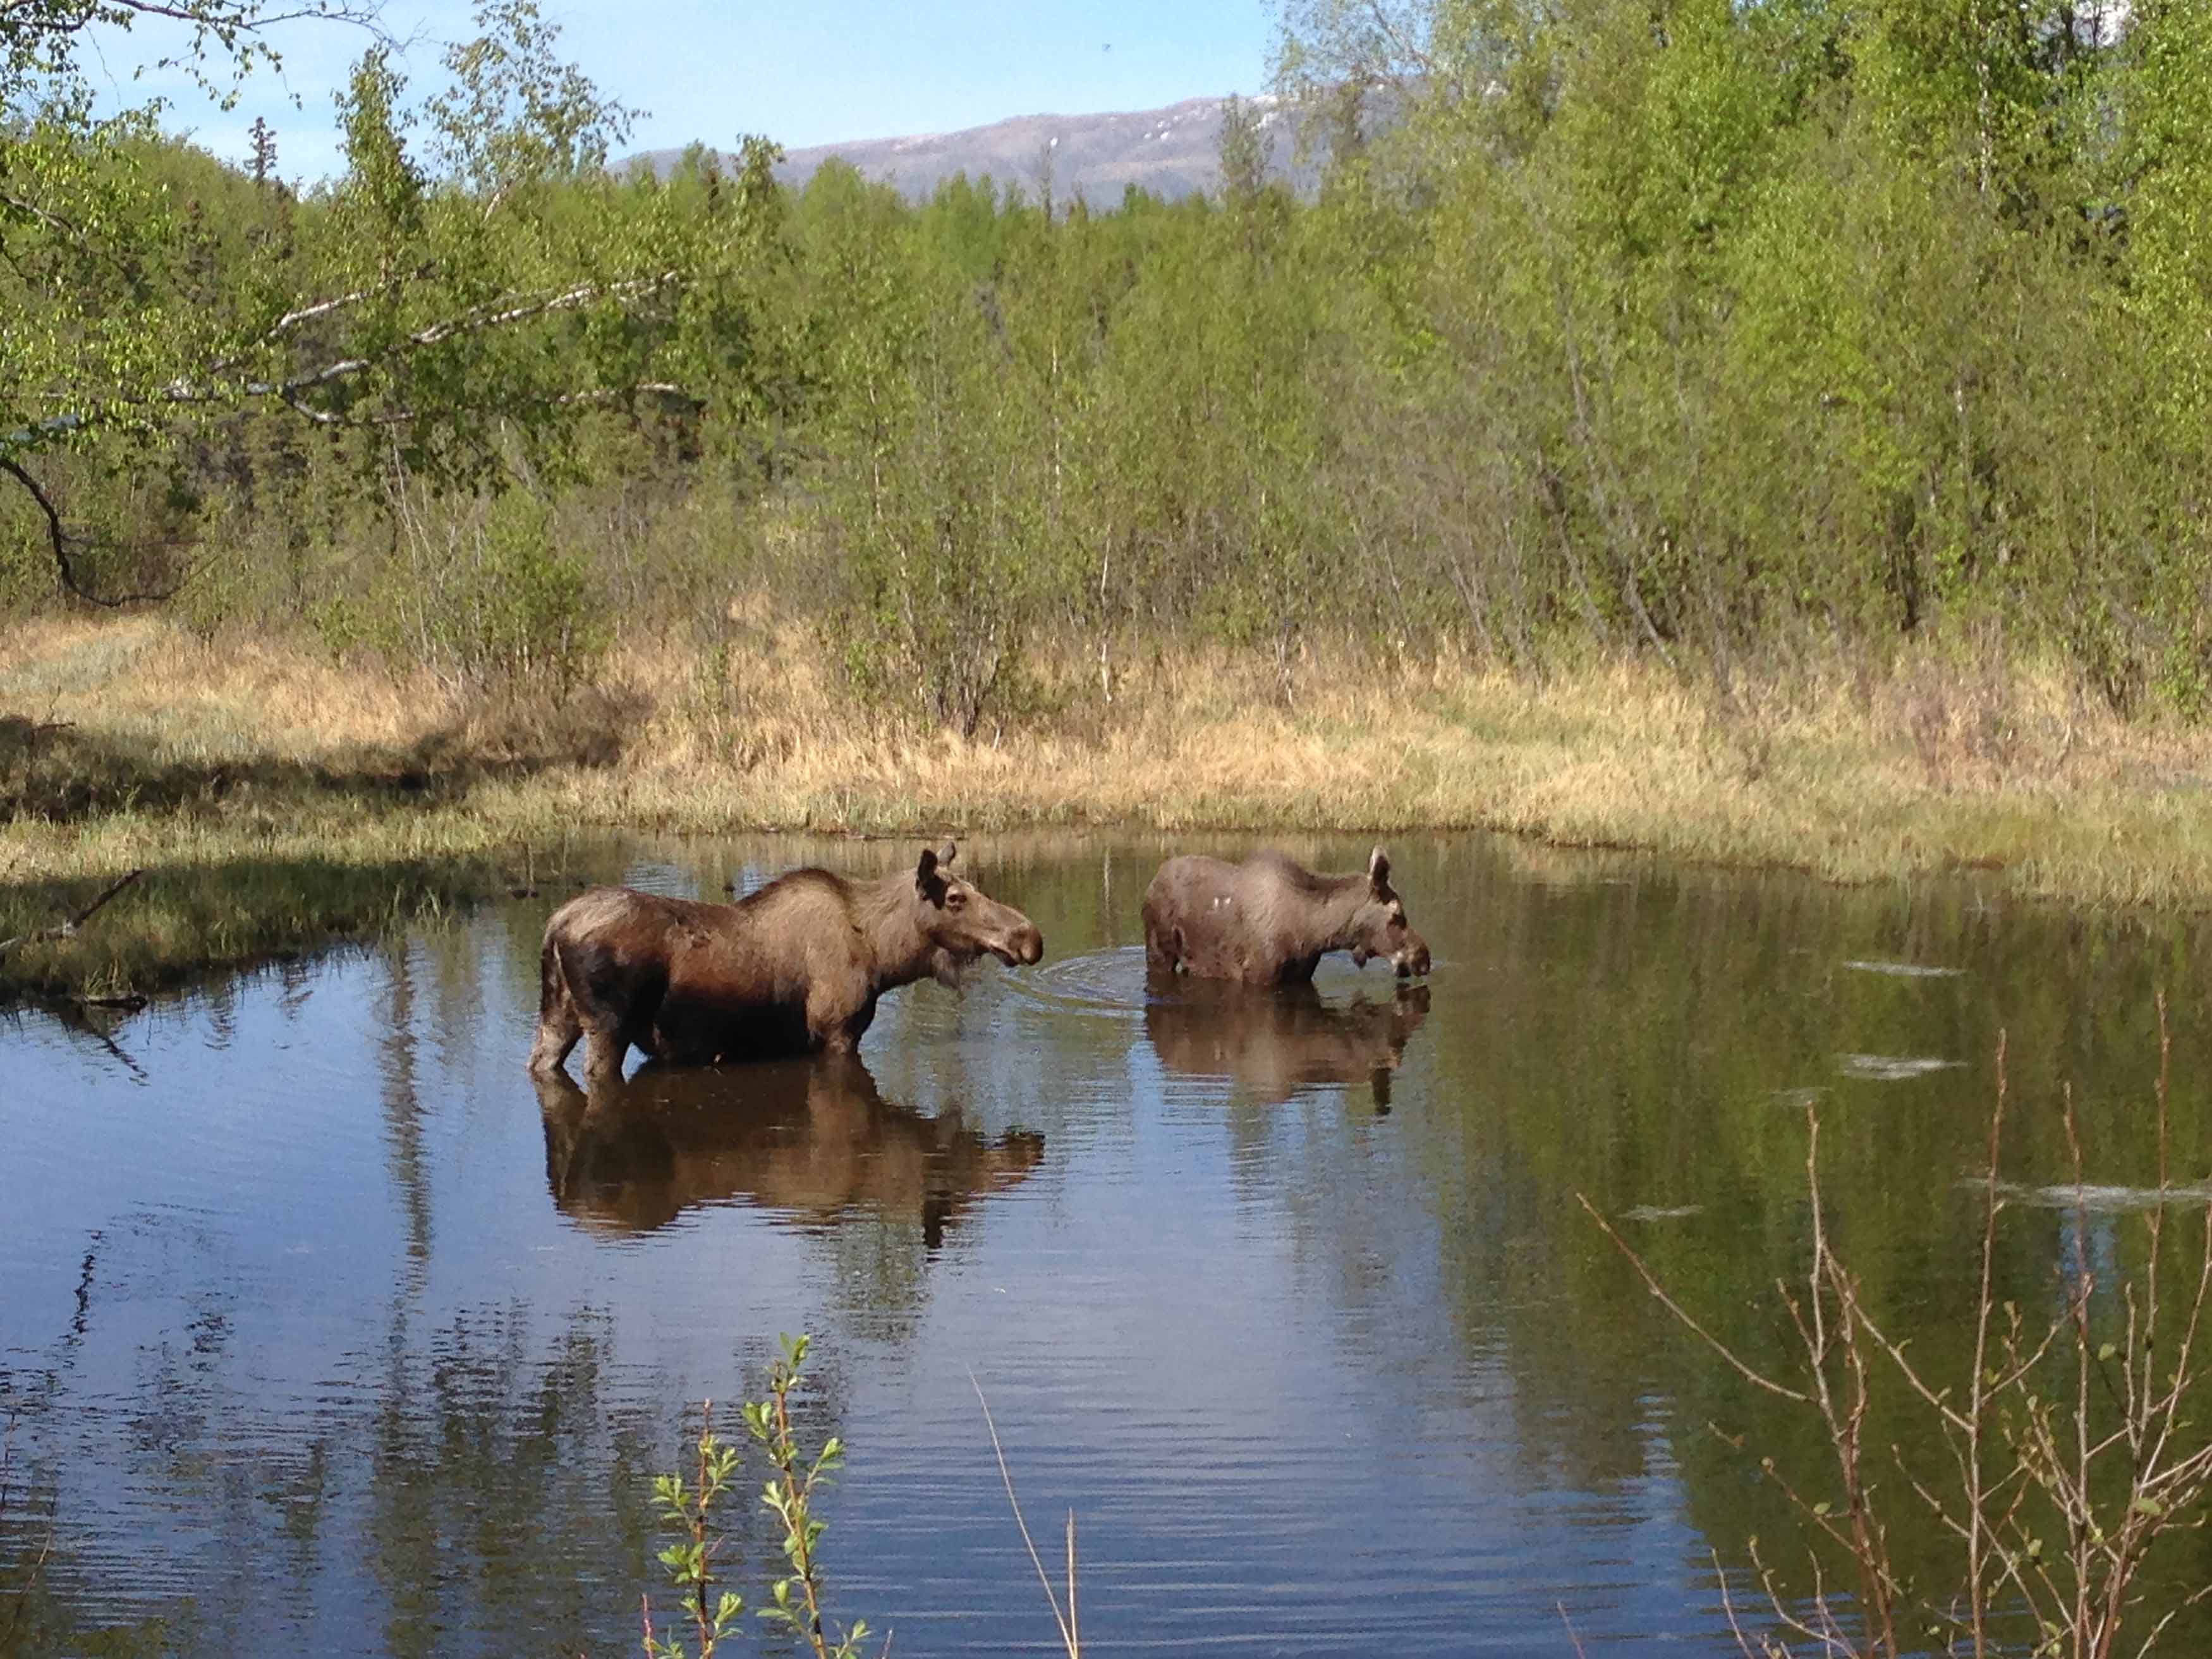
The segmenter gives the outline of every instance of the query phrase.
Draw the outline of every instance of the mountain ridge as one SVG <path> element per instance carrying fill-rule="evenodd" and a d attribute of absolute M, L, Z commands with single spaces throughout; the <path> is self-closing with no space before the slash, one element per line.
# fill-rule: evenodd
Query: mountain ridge
<path fill-rule="evenodd" d="M 1217 147 L 1227 97 L 1196 97 L 1148 110 L 1073 115 L 1032 113 L 951 131 L 840 142 L 789 149 L 775 171 L 780 181 L 801 188 L 828 160 L 842 159 L 871 180 L 891 184 L 913 200 L 926 200 L 941 184 L 957 175 L 1017 185 L 1035 198 L 1049 175 L 1053 196 L 1063 202 L 1079 195 L 1092 208 L 1113 207 L 1130 185 L 1170 200 L 1218 190 L 1221 182 Z M 1308 191 L 1317 177 L 1317 167 L 1297 161 L 1296 115 L 1270 94 L 1243 100 L 1256 108 L 1271 147 L 1268 176 Z M 680 163 L 684 149 L 665 149 L 631 155 L 623 165 L 649 167 L 664 178 Z"/>

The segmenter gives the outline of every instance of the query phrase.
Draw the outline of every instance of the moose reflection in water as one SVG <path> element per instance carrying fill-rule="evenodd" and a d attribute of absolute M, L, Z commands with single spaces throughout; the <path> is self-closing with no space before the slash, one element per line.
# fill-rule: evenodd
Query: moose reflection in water
<path fill-rule="evenodd" d="M 1261 1102 L 1279 1103 L 1306 1088 L 1369 1083 L 1377 1113 L 1389 1110 L 1392 1079 L 1408 1042 L 1427 1016 L 1431 997 L 1427 986 L 1403 987 L 1386 1003 L 1357 996 L 1341 1007 L 1326 1001 L 1310 981 L 1275 989 L 1249 988 L 1237 983 L 1161 978 L 1144 1012 L 1146 1035 L 1164 1068 L 1179 1074 L 1227 1078 Z"/>
<path fill-rule="evenodd" d="M 659 1228 L 690 1208 L 735 1201 L 824 1224 L 858 1209 L 920 1222 L 927 1247 L 936 1249 L 946 1228 L 977 1200 L 1022 1182 L 1043 1158 L 1042 1136 L 1012 1129 L 993 1142 L 966 1128 L 956 1111 L 930 1118 L 885 1100 L 858 1057 L 835 1054 L 731 1069 L 698 1071 L 647 1065 L 629 1079 L 594 1082 L 588 1094 L 561 1071 L 535 1076 L 545 1136 L 547 1179 L 557 1209 L 595 1231 L 629 1236 Z"/>

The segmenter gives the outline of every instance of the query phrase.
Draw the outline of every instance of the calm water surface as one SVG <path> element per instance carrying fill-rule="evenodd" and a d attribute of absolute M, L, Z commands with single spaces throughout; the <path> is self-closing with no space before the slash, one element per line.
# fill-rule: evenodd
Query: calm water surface
<path fill-rule="evenodd" d="M 634 1652 L 639 1590 L 657 1582 L 648 1476 L 675 1463 L 689 1407 L 752 1387 L 779 1331 L 818 1335 L 810 1424 L 850 1443 L 825 1547 L 838 1612 L 896 1631 L 897 1653 L 1048 1650 L 1054 1633 L 1010 1521 L 970 1377 L 986 1389 L 1035 1524 L 1080 1516 L 1085 1632 L 1095 1650 L 1570 1652 L 1562 1607 L 1589 1651 L 1729 1651 L 1711 1562 L 1792 1527 L 1712 1421 L 1813 1470 L 1821 1445 L 1807 1425 L 1723 1372 L 1668 1323 L 1574 1203 L 1577 1190 L 1614 1215 L 1699 1315 L 1763 1363 L 1783 1364 L 1784 1326 L 1767 1288 L 1804 1261 L 1803 1103 L 1819 1102 L 1832 1224 L 1875 1303 L 1932 1365 L 1959 1351 L 1979 1219 L 1971 1191 L 2003 1028 L 2019 1119 L 2014 1176 L 2031 1188 L 2064 1173 L 2054 1102 L 2072 1084 L 2104 1183 L 2150 1181 L 2157 988 L 2173 1000 L 2176 1145 L 2197 1174 L 2209 1158 L 2198 929 L 1984 902 L 1969 886 L 1862 893 L 1456 838 L 1395 844 L 1399 884 L 1437 960 L 1425 995 L 1334 960 L 1311 1000 L 1146 996 L 1137 908 L 1162 842 L 973 842 L 967 872 L 1043 928 L 1047 963 L 887 998 L 856 1070 L 779 1066 L 640 1079 L 605 1103 L 525 1077 L 543 920 L 582 875 L 712 897 L 807 860 L 873 874 L 907 856 L 895 846 L 760 842 L 631 848 L 388 951 L 340 955 L 169 1001 L 102 1035 L 25 1014 L 0 1032 L 0 1407 L 15 1418 L 0 1548 L 0 1651 Z M 2140 1227 L 2121 1196 L 2088 1216 L 2028 1200 L 2003 1222 L 2002 1293 L 2048 1307 L 2055 1262 L 2131 1261 Z M 775 1540 L 747 1517 L 733 1547 L 741 1579 L 765 1578 Z M 1365 842 L 1285 841 L 1314 863 L 1356 867 Z"/>

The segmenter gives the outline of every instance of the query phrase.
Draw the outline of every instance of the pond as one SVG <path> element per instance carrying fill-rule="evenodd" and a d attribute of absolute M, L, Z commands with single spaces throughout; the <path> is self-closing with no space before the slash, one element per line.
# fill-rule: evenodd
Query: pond
<path fill-rule="evenodd" d="M 2081 916 L 1990 899 L 1969 883 L 1861 891 L 1462 836 L 1395 842 L 1395 879 L 1437 961 L 1423 989 L 1331 958 L 1310 1000 L 1147 993 L 1138 908 L 1164 839 L 977 839 L 963 869 L 1042 927 L 1046 962 L 888 996 L 854 1069 L 778 1065 L 639 1077 L 609 1109 L 526 1076 L 544 917 L 585 878 L 713 897 L 805 860 L 874 874 L 913 855 L 906 844 L 754 841 L 610 847 L 464 919 L 202 990 L 98 1030 L 27 1012 L 0 1030 L 0 1408 L 14 1419 L 0 1545 L 0 1651 L 635 1652 L 640 1590 L 661 1589 L 649 1477 L 676 1464 L 699 1401 L 755 1390 L 779 1332 L 817 1336 L 805 1427 L 848 1443 L 823 1548 L 836 1613 L 894 1632 L 897 1654 L 1050 1650 L 1053 1624 L 1013 1525 L 977 1397 L 986 1395 L 1033 1527 L 1052 1538 L 1077 1514 L 1085 1644 L 1094 1650 L 1573 1652 L 1690 1651 L 1732 1652 L 1713 1558 L 1740 1571 L 1751 1534 L 1794 1560 L 1800 1532 L 1757 1462 L 1822 1477 L 1826 1442 L 1800 1410 L 1754 1391 L 1667 1317 L 1577 1202 L 1587 1194 L 1697 1315 L 1758 1365 L 1786 1370 L 1794 1345 L 1773 1283 L 1806 1266 L 1805 1105 L 1819 1110 L 1826 1218 L 1870 1304 L 1938 1370 L 1963 1357 L 1975 1301 L 1981 1167 L 2002 1031 L 2013 1102 L 1999 1293 L 2048 1310 L 2063 1261 L 2125 1265 L 2141 1252 L 2136 1188 L 2155 1179 L 2160 990 L 2173 1030 L 2172 1146 L 2192 1180 L 2212 1153 L 2197 923 Z M 2045 1193 L 2069 1170 L 2057 1102 L 2070 1085 L 2102 1194 L 2085 1212 Z M 770 1576 L 776 1540 L 739 1504 L 729 1565 L 748 1589 Z M 1367 842 L 1290 836 L 1275 842 L 1320 867 L 1358 868 Z M 2212 1567 L 2202 1535 L 2177 1542 L 2168 1570 L 2202 1581 Z"/>

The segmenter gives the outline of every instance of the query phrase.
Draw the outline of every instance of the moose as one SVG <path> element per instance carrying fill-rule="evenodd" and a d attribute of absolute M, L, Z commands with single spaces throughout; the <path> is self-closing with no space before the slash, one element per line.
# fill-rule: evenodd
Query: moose
<path fill-rule="evenodd" d="M 599 1080 L 586 1091 L 557 1069 L 535 1078 L 546 1143 L 547 1182 L 556 1208 L 593 1232 L 625 1237 L 651 1231 L 698 1206 L 740 1202 L 809 1222 L 827 1222 L 858 1210 L 920 1223 L 924 1244 L 933 1251 L 957 1218 L 976 1201 L 1023 1181 L 1044 1157 L 1042 1137 L 1018 1128 L 989 1140 L 965 1126 L 956 1110 L 927 1118 L 884 1098 L 858 1055 L 827 1054 L 728 1072 L 646 1066 L 634 1078 Z"/>
<path fill-rule="evenodd" d="M 1407 922 L 1404 905 L 1389 882 L 1390 860 L 1378 845 L 1362 875 L 1316 875 L 1280 853 L 1263 850 L 1238 865 L 1197 854 L 1178 856 L 1164 863 L 1146 890 L 1142 908 L 1148 968 L 1155 971 L 1279 987 L 1310 982 L 1323 954 L 1348 950 L 1357 967 L 1374 958 L 1388 959 L 1401 979 L 1430 971 L 1429 947 Z"/>
<path fill-rule="evenodd" d="M 1368 1083 L 1377 1115 L 1389 1110 L 1393 1079 L 1408 1042 L 1429 1013 L 1430 991 L 1426 985 L 1401 986 L 1386 1003 L 1357 996 L 1342 1007 L 1326 1002 L 1311 983 L 1260 991 L 1231 982 L 1190 981 L 1186 989 L 1148 1000 L 1143 1018 L 1147 1037 L 1164 1069 L 1179 1075 L 1225 1078 L 1257 1102 L 1276 1105 L 1308 1089 Z"/>
<path fill-rule="evenodd" d="M 586 1041 L 586 1079 L 617 1078 L 631 1046 L 666 1064 L 703 1064 L 855 1049 L 885 992 L 930 975 L 955 985 L 963 968 L 988 953 L 1011 965 L 1037 963 L 1044 945 L 1030 918 L 949 872 L 958 850 L 950 840 L 940 850 L 923 849 L 915 867 L 867 883 L 814 867 L 790 871 L 733 905 L 686 901 L 619 887 L 593 887 L 566 902 L 548 921 L 541 953 L 541 1008 L 528 1069 L 541 1077 L 559 1070 L 580 1038 Z"/>

